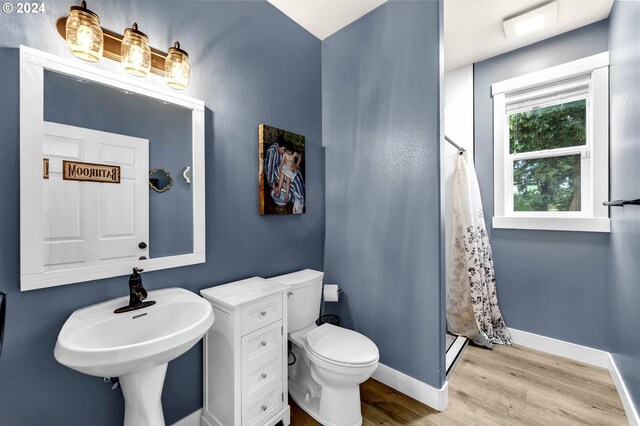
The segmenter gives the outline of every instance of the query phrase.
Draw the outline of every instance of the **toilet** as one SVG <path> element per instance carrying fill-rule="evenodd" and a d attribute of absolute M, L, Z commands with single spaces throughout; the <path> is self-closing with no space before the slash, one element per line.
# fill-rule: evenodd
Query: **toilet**
<path fill-rule="evenodd" d="M 315 322 L 320 310 L 323 272 L 308 269 L 272 278 L 269 280 L 290 286 L 288 293 L 288 337 L 290 344 L 288 375 L 289 395 L 306 413 L 325 426 L 356 426 L 362 424 L 359 385 L 371 377 L 378 365 L 379 351 L 375 344 L 365 336 L 354 331 L 327 324 L 317 326 Z"/>

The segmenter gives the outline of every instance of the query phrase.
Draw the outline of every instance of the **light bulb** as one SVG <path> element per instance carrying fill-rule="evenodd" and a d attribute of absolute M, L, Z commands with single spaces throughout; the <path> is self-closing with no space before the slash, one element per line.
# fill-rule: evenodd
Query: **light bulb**
<path fill-rule="evenodd" d="M 141 67 L 144 61 L 144 58 L 142 50 L 137 46 L 133 46 L 131 47 L 130 58 L 131 64 L 136 67 Z"/>
<path fill-rule="evenodd" d="M 84 25 L 83 25 L 78 28 L 77 35 L 76 43 L 81 49 L 85 50 L 89 50 L 93 41 L 93 35 L 90 28 Z"/>

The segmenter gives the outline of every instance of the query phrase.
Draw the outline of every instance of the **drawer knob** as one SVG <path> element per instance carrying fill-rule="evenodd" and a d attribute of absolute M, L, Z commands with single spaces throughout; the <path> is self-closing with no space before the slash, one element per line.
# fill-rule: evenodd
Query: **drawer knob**
<path fill-rule="evenodd" d="M 262 405 L 261 409 L 263 410 L 261 411 L 266 411 L 267 410 L 267 406 L 266 405 Z"/>
<path fill-rule="evenodd" d="M 262 341 L 261 344 L 261 346 L 265 347 L 267 344 L 267 342 L 266 341 Z"/>
<path fill-rule="evenodd" d="M 268 376 L 267 375 L 266 373 L 262 373 L 261 376 L 262 379 L 264 379 Z"/>
<path fill-rule="evenodd" d="M 265 311 L 261 311 L 260 315 L 264 317 L 265 315 L 266 317 L 267 312 Z"/>
<path fill-rule="evenodd" d="M 294 293 L 292 291 L 288 291 L 290 292 L 287 292 L 287 295 L 289 298 L 293 296 Z"/>

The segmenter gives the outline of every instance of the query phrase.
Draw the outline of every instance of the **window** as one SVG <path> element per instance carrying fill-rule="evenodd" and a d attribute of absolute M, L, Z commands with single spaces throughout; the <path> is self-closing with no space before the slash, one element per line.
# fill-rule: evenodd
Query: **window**
<path fill-rule="evenodd" d="M 608 198 L 608 52 L 493 84 L 492 91 L 494 106 L 494 178 L 495 214 L 492 225 L 496 228 L 542 229 L 555 230 L 609 232 L 608 208 L 601 204 Z"/>

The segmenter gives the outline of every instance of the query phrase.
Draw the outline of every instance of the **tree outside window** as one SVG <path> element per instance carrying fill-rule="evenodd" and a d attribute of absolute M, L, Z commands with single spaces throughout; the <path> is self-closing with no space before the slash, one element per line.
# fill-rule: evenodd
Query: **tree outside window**
<path fill-rule="evenodd" d="M 544 158 L 513 160 L 513 205 L 514 211 L 581 211 L 581 154 L 550 156 L 551 152 L 546 152 Z M 536 108 L 509 115 L 509 153 L 514 154 L 553 150 L 561 148 L 574 147 L 586 144 L 587 114 L 587 103 L 585 99 Z"/>

